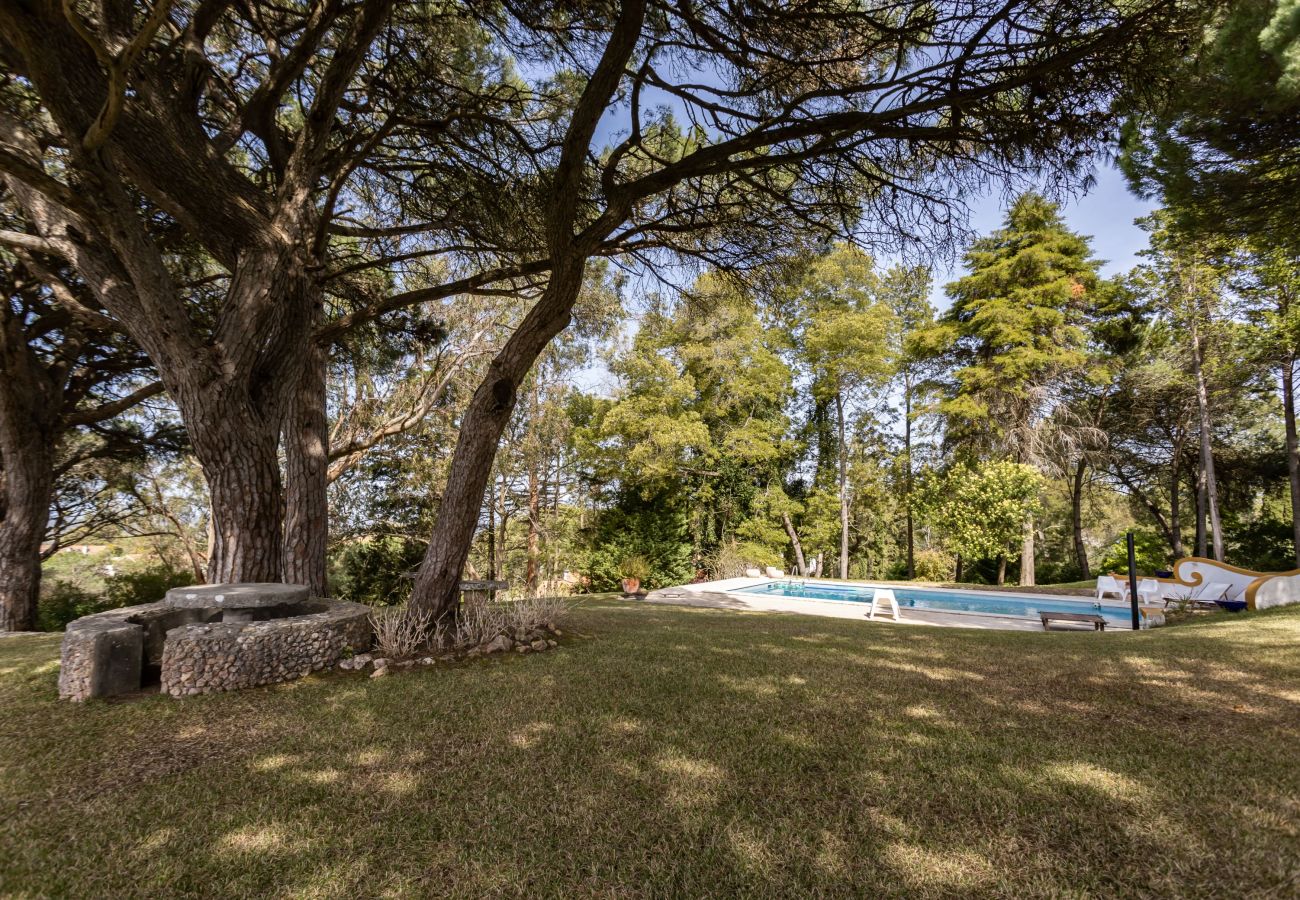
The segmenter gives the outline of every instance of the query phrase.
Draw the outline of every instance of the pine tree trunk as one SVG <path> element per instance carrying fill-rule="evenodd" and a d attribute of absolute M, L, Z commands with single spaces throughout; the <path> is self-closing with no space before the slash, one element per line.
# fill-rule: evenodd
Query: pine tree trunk
<path fill-rule="evenodd" d="M 540 562 L 540 496 L 538 478 L 535 467 L 531 467 L 528 476 L 528 505 L 526 557 L 526 572 L 525 579 L 527 592 L 531 597 L 538 591 Z"/>
<path fill-rule="evenodd" d="M 3 462 L 0 490 L 0 632 L 33 630 L 35 626 L 41 575 L 41 547 L 48 521 L 53 482 L 52 445 L 39 429 L 29 426 L 14 429 L 5 421 L 0 429 L 0 458 Z"/>
<path fill-rule="evenodd" d="M 996 585 L 1001 586 L 1005 584 L 1006 564 L 1007 561 L 1005 553 L 998 555 L 998 564 L 996 580 Z"/>
<path fill-rule="evenodd" d="M 1295 405 L 1294 378 L 1295 358 L 1291 357 L 1284 361 L 1282 372 L 1282 394 L 1284 411 L 1288 473 L 1293 521 L 1292 533 L 1296 566 L 1300 569 L 1300 441 L 1297 437 L 1297 427 Z"/>
<path fill-rule="evenodd" d="M 1024 535 L 1022 545 L 1020 578 L 1019 583 L 1023 586 L 1032 586 L 1036 584 L 1035 561 L 1035 530 L 1032 517 L 1028 517 L 1024 524 Z"/>
<path fill-rule="evenodd" d="M 1171 464 L 1170 483 L 1170 505 L 1169 528 L 1171 547 L 1175 559 L 1184 557 L 1185 553 L 1183 541 L 1181 519 L 1181 463 L 1182 447 L 1181 440 L 1175 445 L 1174 453 Z"/>
<path fill-rule="evenodd" d="M 840 544 L 839 577 L 846 581 L 849 576 L 849 505 L 847 479 L 847 457 L 846 426 L 842 393 L 837 393 L 835 399 L 837 419 L 837 430 L 839 446 L 838 463 L 838 479 L 840 514 Z"/>
<path fill-rule="evenodd" d="M 327 354 L 323 347 L 312 346 L 286 417 L 283 436 L 285 459 L 285 510 L 283 556 L 283 578 L 287 583 L 308 585 L 313 596 L 326 597 L 326 556 L 328 540 L 328 424 L 326 412 L 326 372 Z"/>
<path fill-rule="evenodd" d="M 283 494 L 278 450 L 282 416 L 257 408 L 237 385 L 217 384 L 192 394 L 175 391 L 192 444 L 209 489 L 212 522 L 207 574 L 208 583 L 279 582 L 282 576 L 283 536 Z"/>
<path fill-rule="evenodd" d="M 1086 461 L 1081 457 L 1076 464 L 1072 486 L 1071 496 L 1072 508 L 1072 528 L 1074 549 L 1081 580 L 1089 580 L 1091 576 L 1086 547 L 1083 536 L 1082 510 L 1083 502 L 1083 491 L 1087 469 Z"/>
<path fill-rule="evenodd" d="M 488 580 L 497 580 L 496 541 L 496 517 L 495 513 L 496 505 L 493 493 L 488 493 L 488 515 L 486 539 L 487 543 L 488 569 Z"/>
<path fill-rule="evenodd" d="M 782 513 L 782 520 L 784 527 L 792 545 L 798 574 L 802 577 L 808 574 L 802 547 L 796 530 L 788 513 Z"/>
<path fill-rule="evenodd" d="M 963 557 L 959 552 L 956 556 L 954 578 L 954 582 L 959 583 L 962 581 L 963 573 Z"/>
<path fill-rule="evenodd" d="M 1200 432 L 1200 451 L 1206 498 L 1206 503 L 1214 560 L 1223 561 L 1224 555 L 1223 537 L 1218 504 L 1217 487 L 1212 449 L 1212 429 L 1206 380 L 1204 376 L 1202 348 L 1197 325 L 1194 320 L 1191 328 L 1193 347 L 1192 359 L 1196 385 L 1198 413 Z"/>
<path fill-rule="evenodd" d="M 29 349 L 24 324 L 6 308 L 0 311 L 0 632 L 34 630 L 41 578 L 41 548 L 48 522 L 54 479 L 54 452 L 61 433 L 62 382 L 48 377 Z"/>
<path fill-rule="evenodd" d="M 1196 523 L 1195 538 L 1195 551 L 1196 555 L 1203 558 L 1208 557 L 1207 522 L 1207 514 L 1206 491 L 1204 477 L 1204 471 L 1199 464 L 1195 474 Z"/>
<path fill-rule="evenodd" d="M 905 479 L 906 523 L 906 550 L 907 554 L 906 569 L 907 579 L 915 579 L 914 530 L 913 516 L 910 504 L 913 488 L 911 393 L 911 383 L 909 375 L 905 380 L 904 389 L 905 419 L 905 446 L 904 451 L 906 468 Z"/>
<path fill-rule="evenodd" d="M 528 468 L 527 490 L 528 494 L 527 515 L 525 588 L 529 596 L 535 596 L 538 590 L 540 571 L 540 527 L 541 505 L 540 487 L 541 475 L 539 470 L 544 464 L 544 456 L 536 433 L 539 414 L 539 390 L 537 379 L 532 379 L 529 398 L 527 433 L 525 437 L 525 458 Z"/>
<path fill-rule="evenodd" d="M 415 580 L 411 603 L 418 608 L 427 609 L 440 619 L 456 609 L 459 581 L 477 523 L 500 437 L 515 406 L 517 390 L 538 357 L 552 339 L 569 324 L 571 310 L 581 288 L 586 257 L 557 258 L 546 289 L 490 365 L 464 415 L 449 472 L 448 482 L 426 553 Z"/>

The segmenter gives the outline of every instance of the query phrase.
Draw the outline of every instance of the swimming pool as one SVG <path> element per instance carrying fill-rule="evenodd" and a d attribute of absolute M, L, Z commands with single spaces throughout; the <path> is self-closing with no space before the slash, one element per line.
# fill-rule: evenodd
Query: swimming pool
<path fill-rule="evenodd" d="M 1131 623 L 1130 607 L 1113 604 L 1100 604 L 1087 599 L 1073 600 L 1027 595 L 1010 595 L 991 592 L 898 587 L 891 585 L 901 610 L 912 608 L 944 612 L 1037 618 L 1040 612 L 1066 612 L 1101 614 L 1110 626 L 1129 627 Z M 737 593 L 870 604 L 875 588 L 869 585 L 848 585 L 787 581 L 771 581 L 733 589 Z"/>

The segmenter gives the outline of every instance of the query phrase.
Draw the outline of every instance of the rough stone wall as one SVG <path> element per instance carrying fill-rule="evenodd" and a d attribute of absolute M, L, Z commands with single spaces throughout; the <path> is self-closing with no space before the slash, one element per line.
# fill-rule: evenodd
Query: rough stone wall
<path fill-rule="evenodd" d="M 162 611 L 165 605 L 160 602 L 108 611 L 84 617 L 69 624 L 62 643 L 59 688 L 60 697 L 76 701 L 139 689 L 143 651 L 144 631 L 139 624 L 132 621 L 133 617 Z"/>
<path fill-rule="evenodd" d="M 329 606 L 322 612 L 288 618 L 249 623 L 187 625 L 168 631 L 162 661 L 161 690 L 175 697 L 238 689 L 292 680 L 331 666 L 348 654 L 369 649 L 372 637 L 368 606 L 344 601 L 321 601 Z"/>

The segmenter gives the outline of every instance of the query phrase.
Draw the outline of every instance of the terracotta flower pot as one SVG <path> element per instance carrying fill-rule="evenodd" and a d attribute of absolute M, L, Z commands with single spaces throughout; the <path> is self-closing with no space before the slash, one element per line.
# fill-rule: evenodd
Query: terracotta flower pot
<path fill-rule="evenodd" d="M 641 582 L 639 578 L 623 578 L 622 583 L 623 589 L 626 594 L 634 594 L 638 592 Z"/>

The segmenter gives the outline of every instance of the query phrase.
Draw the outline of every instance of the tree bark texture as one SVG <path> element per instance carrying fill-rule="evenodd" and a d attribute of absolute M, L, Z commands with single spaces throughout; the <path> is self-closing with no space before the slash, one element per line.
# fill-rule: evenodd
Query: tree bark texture
<path fill-rule="evenodd" d="M 1292 528 L 1295 564 L 1300 569 L 1300 441 L 1297 436 L 1294 384 L 1295 357 L 1289 357 L 1284 362 L 1282 369 L 1282 395 L 1284 412 L 1288 474 L 1293 522 Z"/>
<path fill-rule="evenodd" d="M 287 583 L 308 585 L 313 596 L 327 596 L 326 557 L 328 541 L 328 422 L 326 412 L 326 375 L 327 353 L 323 347 L 313 346 L 310 350 L 286 417 L 283 432 L 285 467 L 285 501 L 283 555 L 283 578 Z"/>
<path fill-rule="evenodd" d="M 1194 321 L 1191 328 L 1193 369 L 1196 383 L 1199 429 L 1200 433 L 1200 453 L 1206 499 L 1206 511 L 1208 516 L 1213 558 L 1218 561 L 1224 561 L 1224 548 L 1218 501 L 1217 486 L 1212 449 L 1212 428 L 1207 385 L 1203 368 L 1203 354 L 1198 327 Z"/>
<path fill-rule="evenodd" d="M 7 395 L 14 393 L 7 389 L 0 391 L 0 490 L 0 631 L 26 631 L 35 629 L 41 574 L 41 547 L 48 521 L 53 482 L 53 439 L 43 428 L 39 417 L 15 421 L 13 405 Z"/>
<path fill-rule="evenodd" d="M 1019 583 L 1023 586 L 1032 586 L 1036 584 L 1035 559 L 1035 527 L 1032 517 L 1028 517 L 1024 524 L 1024 535 L 1022 545 L 1020 578 Z"/>
<path fill-rule="evenodd" d="M 1087 462 L 1081 458 L 1077 461 L 1071 487 L 1072 519 L 1072 527 L 1074 550 L 1081 581 L 1092 578 L 1083 533 L 1083 492 L 1087 470 Z"/>
<path fill-rule="evenodd" d="M 0 312 L 0 631 L 23 631 L 35 628 L 41 573 L 41 547 L 48 521 L 54 478 L 54 451 L 62 431 L 61 414 L 63 403 L 62 372 L 46 372 L 30 350 L 23 324 L 6 309 Z"/>
<path fill-rule="evenodd" d="M 801 577 L 806 576 L 808 572 L 802 547 L 798 534 L 788 513 L 782 513 L 782 523 L 791 542 L 795 559 L 797 571 Z"/>
<path fill-rule="evenodd" d="M 846 580 L 849 576 L 849 506 L 847 476 L 846 424 L 842 394 L 837 393 L 835 399 L 837 419 L 837 429 L 839 449 L 838 458 L 838 485 L 840 513 L 840 533 L 839 578 Z"/>

